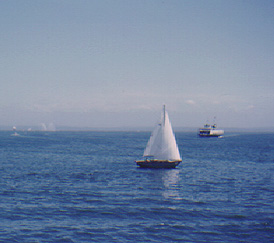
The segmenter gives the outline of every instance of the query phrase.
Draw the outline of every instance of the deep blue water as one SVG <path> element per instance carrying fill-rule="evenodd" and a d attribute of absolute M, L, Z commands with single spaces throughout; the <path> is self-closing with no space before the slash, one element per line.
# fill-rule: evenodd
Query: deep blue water
<path fill-rule="evenodd" d="M 40 132 L 20 133 L 20 136 L 11 136 L 11 132 L 4 131 L 0 133 L 0 242 L 151 242 L 274 242 L 274 134 L 228 134 L 223 138 L 198 138 L 195 133 L 175 133 L 183 161 L 176 169 L 138 169 L 134 161 L 140 159 L 150 134 L 145 132 Z"/>

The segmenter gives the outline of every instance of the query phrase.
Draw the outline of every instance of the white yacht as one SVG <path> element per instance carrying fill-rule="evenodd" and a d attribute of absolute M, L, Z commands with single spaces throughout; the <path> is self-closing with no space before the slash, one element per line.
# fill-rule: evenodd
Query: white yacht
<path fill-rule="evenodd" d="M 219 137 L 223 135 L 224 134 L 224 130 L 215 129 L 217 128 L 217 125 L 215 124 L 213 125 L 205 124 L 204 127 L 199 129 L 198 135 L 201 137 Z"/>

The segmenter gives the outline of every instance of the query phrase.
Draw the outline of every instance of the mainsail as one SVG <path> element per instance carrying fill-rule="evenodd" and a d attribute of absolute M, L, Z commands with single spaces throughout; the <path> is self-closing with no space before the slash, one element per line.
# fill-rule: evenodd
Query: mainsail
<path fill-rule="evenodd" d="M 151 156 L 158 160 L 181 160 L 181 158 L 172 128 L 168 115 L 168 114 L 165 109 L 165 106 L 163 106 L 163 110 L 160 121 L 156 126 L 152 133 L 145 150 L 143 156 L 146 157 L 151 157 Z"/>

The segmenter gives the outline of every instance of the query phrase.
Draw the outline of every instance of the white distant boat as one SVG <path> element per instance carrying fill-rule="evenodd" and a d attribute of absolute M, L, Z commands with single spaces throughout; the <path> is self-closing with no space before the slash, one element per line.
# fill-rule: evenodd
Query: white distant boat
<path fill-rule="evenodd" d="M 217 128 L 217 125 L 215 124 L 213 125 L 205 124 L 204 127 L 199 129 L 198 135 L 201 137 L 219 137 L 223 135 L 224 134 L 224 130 L 215 129 Z"/>
<path fill-rule="evenodd" d="M 143 157 L 146 159 L 142 160 L 136 161 L 137 165 L 143 168 L 174 168 L 179 165 L 182 160 L 179 151 L 176 141 L 168 115 L 165 109 L 165 105 L 164 104 L 160 122 L 156 126 L 152 133 L 150 138 L 144 151 Z"/>
<path fill-rule="evenodd" d="M 16 132 L 15 131 L 12 135 L 11 133 L 11 136 L 19 136 L 21 135 Z"/>
<path fill-rule="evenodd" d="M 13 136 L 19 136 L 21 135 L 16 132 L 16 127 L 14 125 L 13 128 L 14 133 L 10 135 Z"/>

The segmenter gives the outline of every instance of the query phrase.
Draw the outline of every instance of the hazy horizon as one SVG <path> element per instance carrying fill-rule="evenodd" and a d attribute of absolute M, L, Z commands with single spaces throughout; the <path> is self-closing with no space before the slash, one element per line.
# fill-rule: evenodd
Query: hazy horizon
<path fill-rule="evenodd" d="M 74 127 L 62 126 L 57 127 L 55 126 L 49 126 L 49 124 L 41 124 L 37 126 L 36 125 L 32 126 L 16 126 L 18 127 L 2 126 L 0 124 L 0 131 L 6 131 L 29 132 L 47 132 L 72 131 L 79 132 L 91 131 L 120 132 L 118 131 L 125 132 L 152 132 L 155 126 L 132 127 L 134 126 L 122 127 L 83 127 L 79 126 Z M 216 128 L 224 130 L 225 134 L 233 132 L 274 132 L 274 126 L 270 127 L 255 127 L 251 128 L 239 127 L 218 127 Z M 173 127 L 174 132 L 198 132 L 198 129 L 204 127 L 202 126 L 198 127 Z"/>
<path fill-rule="evenodd" d="M 163 103 L 167 108 L 173 127 L 200 127 L 207 122 L 212 123 L 215 117 L 219 127 L 254 128 L 259 127 L 267 129 L 273 127 L 274 121 L 274 17 L 273 13 L 274 1 L 266 0 L 236 1 L 213 0 L 203 1 L 172 0 L 168 1 L 147 0 L 129 1 L 125 0 L 79 1 L 65 0 L 53 1 L 14 0 L 0 2 L 0 28 L 2 35 L 0 42 L 1 58 L 0 125 L 10 127 L 52 125 L 56 127 L 103 128 L 132 127 L 153 127 L 159 118 Z"/>

